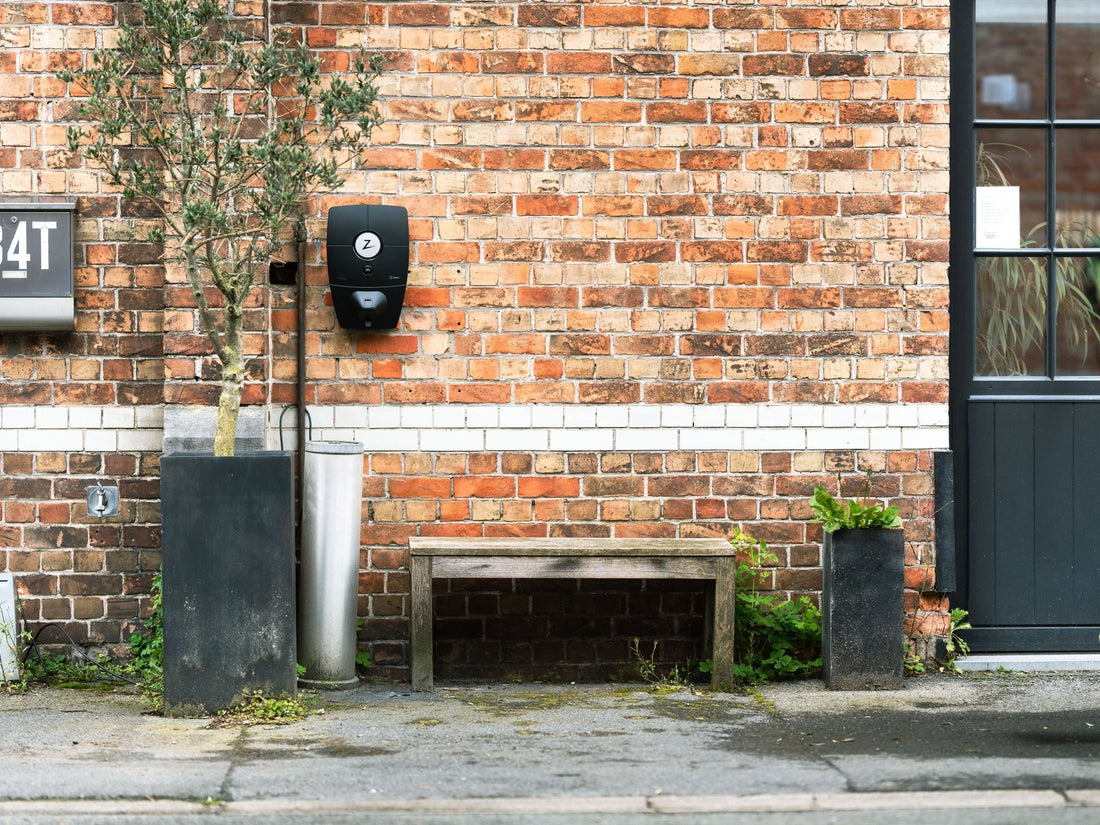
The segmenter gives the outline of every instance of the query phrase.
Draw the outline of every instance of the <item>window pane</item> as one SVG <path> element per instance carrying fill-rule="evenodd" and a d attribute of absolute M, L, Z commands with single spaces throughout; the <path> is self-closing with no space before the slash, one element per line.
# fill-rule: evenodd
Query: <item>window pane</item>
<path fill-rule="evenodd" d="M 1100 148 L 1100 130 L 1088 129 L 1057 129 L 1056 134 L 1057 193 L 1056 200 L 1057 245 L 1066 248 L 1100 247 L 1100 164 L 1096 155 Z"/>
<path fill-rule="evenodd" d="M 1047 58 L 1047 0 L 976 0 L 976 21 L 975 40 L 980 46 L 975 57 L 977 118 L 1038 118 L 1046 116 Z"/>
<path fill-rule="evenodd" d="M 1030 258 L 988 257 L 976 261 L 976 285 L 977 315 L 976 342 L 977 346 L 975 371 L 977 376 L 1041 376 L 1046 374 L 1046 328 L 1047 282 L 1045 258 Z"/>
<path fill-rule="evenodd" d="M 1100 4 L 1095 0 L 1058 0 L 1056 11 L 1056 116 L 1061 119 L 1090 119 L 1100 117 L 1100 51 L 1096 48 L 1100 34 Z"/>
<path fill-rule="evenodd" d="M 977 248 L 1045 247 L 1047 243 L 1046 220 L 1046 164 L 1045 129 L 976 129 L 976 181 L 979 188 L 996 187 L 977 194 L 979 205 L 991 201 L 1005 202 L 1006 209 L 1010 204 L 1015 210 L 1014 214 L 992 215 L 993 224 L 1011 222 L 1013 227 L 993 236 L 1000 239 L 1006 234 L 1019 237 L 1017 244 L 990 240 L 986 231 L 979 231 L 976 243 Z M 979 210 L 977 229 L 988 229 L 990 214 Z"/>
<path fill-rule="evenodd" d="M 1057 375 L 1093 376 L 1100 375 L 1100 269 L 1100 258 L 1061 258 L 1057 264 L 1058 282 L 1057 343 Z"/>

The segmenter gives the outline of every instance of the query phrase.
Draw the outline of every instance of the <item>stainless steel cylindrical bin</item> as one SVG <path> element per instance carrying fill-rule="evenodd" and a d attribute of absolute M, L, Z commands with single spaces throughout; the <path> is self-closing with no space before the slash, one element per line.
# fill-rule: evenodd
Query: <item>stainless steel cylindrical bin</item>
<path fill-rule="evenodd" d="M 357 442 L 311 441 L 306 443 L 302 487 L 303 495 L 297 644 L 298 662 L 306 672 L 298 679 L 304 687 L 333 688 L 351 687 L 358 683 L 355 666 L 357 609 L 364 447 Z"/>

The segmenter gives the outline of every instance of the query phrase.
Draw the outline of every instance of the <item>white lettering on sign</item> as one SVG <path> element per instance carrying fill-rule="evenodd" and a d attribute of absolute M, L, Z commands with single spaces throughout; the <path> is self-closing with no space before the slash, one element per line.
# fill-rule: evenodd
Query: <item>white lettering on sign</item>
<path fill-rule="evenodd" d="M 31 225 L 33 229 L 38 230 L 40 238 L 40 269 L 45 270 L 49 270 L 49 231 L 57 228 L 57 221 L 32 221 Z"/>
<path fill-rule="evenodd" d="M 9 243 L 5 246 L 3 242 L 2 229 L 0 227 L 0 266 L 6 261 L 15 264 L 16 269 L 0 269 L 0 278 L 9 279 L 27 279 L 32 258 L 31 245 L 28 240 L 28 227 L 26 221 L 20 221 L 16 223 Z M 38 269 L 44 271 L 49 269 L 50 262 L 49 249 L 49 232 L 58 228 L 57 221 L 30 221 L 30 227 L 39 233 L 39 256 Z"/>

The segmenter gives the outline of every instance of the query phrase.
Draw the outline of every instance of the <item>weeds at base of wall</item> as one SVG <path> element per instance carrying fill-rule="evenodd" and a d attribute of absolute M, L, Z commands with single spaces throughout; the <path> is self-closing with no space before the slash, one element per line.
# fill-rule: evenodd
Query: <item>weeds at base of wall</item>
<path fill-rule="evenodd" d="M 818 674 L 821 667 L 821 613 L 807 597 L 790 600 L 761 589 L 770 575 L 769 567 L 778 563 L 777 557 L 768 551 L 766 542 L 752 537 L 738 530 L 731 541 L 738 554 L 736 578 L 734 678 L 743 686 L 757 685 L 777 679 L 808 678 Z M 711 673 L 712 664 L 709 659 L 698 666 L 703 673 Z"/>

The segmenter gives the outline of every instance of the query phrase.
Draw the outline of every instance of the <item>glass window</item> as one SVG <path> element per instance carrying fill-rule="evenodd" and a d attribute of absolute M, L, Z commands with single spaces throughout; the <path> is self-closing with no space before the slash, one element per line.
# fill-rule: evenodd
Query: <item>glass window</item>
<path fill-rule="evenodd" d="M 1090 119 L 1100 117 L 1100 50 L 1097 45 L 1100 34 L 1100 3 L 1095 0 L 1058 0 L 1056 7 L 1055 45 L 1056 63 L 1055 76 L 1056 116 L 1061 119 Z"/>
<path fill-rule="evenodd" d="M 1045 247 L 1047 243 L 1046 220 L 1046 164 L 1045 129 L 978 129 L 976 150 L 977 218 L 976 247 L 988 249 L 995 248 Z M 1016 243 L 1006 242 L 1005 235 L 1017 236 Z M 1003 209 L 997 212 L 990 211 L 999 203 Z"/>
<path fill-rule="evenodd" d="M 1047 0 L 976 0 L 976 19 L 975 40 L 980 46 L 975 57 L 977 118 L 1041 118 L 1046 116 L 1047 60 Z"/>
<path fill-rule="evenodd" d="M 1057 246 L 1064 248 L 1100 248 L 1100 145 L 1100 129 L 1055 129 L 1056 149 L 1056 208 Z"/>
<path fill-rule="evenodd" d="M 1057 265 L 1058 282 L 1057 331 L 1057 374 L 1068 376 L 1100 376 L 1100 258 L 1090 257 L 1061 258 Z"/>
<path fill-rule="evenodd" d="M 980 376 L 1042 376 L 1046 374 L 1047 304 L 1046 259 L 1035 257 L 987 257 L 976 261 L 976 345 L 976 374 Z"/>

